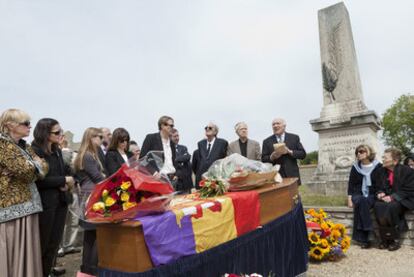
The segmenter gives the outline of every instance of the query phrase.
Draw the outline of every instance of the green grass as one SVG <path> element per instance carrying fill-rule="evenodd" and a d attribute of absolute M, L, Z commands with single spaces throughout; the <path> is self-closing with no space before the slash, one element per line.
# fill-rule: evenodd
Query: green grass
<path fill-rule="evenodd" d="M 305 206 L 346 206 L 347 204 L 347 197 L 346 195 L 342 196 L 343 195 L 337 196 L 328 196 L 315 194 L 313 193 L 309 193 L 306 188 L 307 187 L 302 186 L 299 187 L 299 192 L 301 197 L 302 203 Z"/>

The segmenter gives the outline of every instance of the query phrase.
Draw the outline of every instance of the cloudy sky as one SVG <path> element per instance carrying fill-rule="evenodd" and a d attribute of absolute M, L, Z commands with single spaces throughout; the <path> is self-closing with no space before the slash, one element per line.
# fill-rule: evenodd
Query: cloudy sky
<path fill-rule="evenodd" d="M 317 150 L 318 135 L 311 130 L 309 120 L 319 117 L 322 105 L 322 89 L 317 10 L 338 2 L 325 0 L 280 0 L 276 1 L 264 0 L 125 0 L 121 1 L 83 0 L 60 1 L 0 0 L 0 112 L 12 107 L 23 109 L 31 115 L 34 123 L 42 117 L 56 118 L 64 129 L 75 133 L 75 141 L 80 139 L 85 128 L 92 126 L 125 127 L 134 139 L 141 144 L 146 134 L 157 130 L 157 120 L 162 114 L 172 115 L 181 134 L 181 142 L 193 150 L 204 134 L 204 127 L 211 119 L 221 128 L 219 136 L 229 140 L 235 140 L 233 125 L 239 121 L 246 121 L 250 127 L 250 137 L 261 142 L 271 134 L 271 119 L 284 116 L 288 123 L 287 130 L 300 135 L 307 151 Z M 414 16 L 414 1 L 355 1 L 344 1 L 350 15 L 365 101 L 369 109 L 375 110 L 380 116 L 399 95 L 414 91 Z"/>

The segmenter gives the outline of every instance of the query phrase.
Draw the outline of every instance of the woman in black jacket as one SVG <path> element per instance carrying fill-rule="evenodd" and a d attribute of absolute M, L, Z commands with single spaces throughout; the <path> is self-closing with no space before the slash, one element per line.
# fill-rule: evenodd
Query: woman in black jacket
<path fill-rule="evenodd" d="M 381 242 L 378 248 L 394 251 L 400 248 L 399 239 L 400 233 L 407 230 L 407 224 L 404 215 L 407 210 L 414 210 L 414 170 L 404 165 L 400 165 L 401 155 L 401 151 L 395 148 L 389 148 L 384 151 L 383 160 L 383 167 L 379 173 L 379 181 L 376 187 L 376 201 L 374 208 L 375 214 L 379 227 Z"/>
<path fill-rule="evenodd" d="M 105 177 L 103 167 L 99 158 L 99 152 L 103 137 L 100 129 L 91 127 L 85 130 L 79 151 L 74 163 L 76 174 L 80 182 L 82 192 L 81 199 L 81 207 L 83 207 L 82 211 L 84 212 L 85 203 L 97 183 L 101 182 Z M 80 220 L 80 225 L 85 229 L 84 234 L 82 258 L 81 272 L 92 275 L 97 275 L 97 271 L 98 259 L 96 243 L 96 230 L 93 224 L 87 224 L 84 220 Z"/>
<path fill-rule="evenodd" d="M 116 128 L 113 133 L 111 141 L 106 154 L 105 159 L 106 167 L 108 175 L 109 176 L 116 172 L 124 163 L 128 164 L 128 160 L 132 155 L 128 152 L 129 146 L 130 137 L 128 131 L 123 128 Z"/>
<path fill-rule="evenodd" d="M 375 153 L 371 147 L 367 145 L 359 145 L 355 150 L 356 161 L 353 165 L 350 174 L 348 186 L 348 207 L 354 208 L 353 232 L 352 239 L 360 243 L 361 248 L 370 248 L 369 238 L 369 234 L 373 229 L 370 211 L 375 202 L 375 188 L 377 181 L 377 174 L 382 165 L 375 158 Z"/>
<path fill-rule="evenodd" d="M 54 264 L 63 232 L 68 206 L 70 199 L 68 191 L 74 186 L 74 179 L 70 174 L 70 168 L 65 166 L 59 145 L 63 132 L 57 120 L 49 118 L 45 118 L 38 121 L 34 130 L 34 139 L 32 147 L 36 154 L 48 163 L 49 169 L 48 173 L 44 179 L 35 181 L 41 197 L 43 208 L 43 212 L 40 213 L 39 218 L 40 238 L 42 253 L 43 276 L 47 276 L 53 272 L 52 268 Z"/>

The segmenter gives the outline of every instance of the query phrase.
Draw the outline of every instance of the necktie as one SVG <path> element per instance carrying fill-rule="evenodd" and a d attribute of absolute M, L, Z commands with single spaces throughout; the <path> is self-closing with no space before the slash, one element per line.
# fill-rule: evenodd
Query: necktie
<path fill-rule="evenodd" d="M 211 143 L 208 143 L 207 152 L 207 158 L 209 156 L 211 147 Z"/>
<path fill-rule="evenodd" d="M 282 142 L 282 137 L 281 136 L 277 136 L 277 139 L 278 143 L 282 143 L 283 141 Z"/>

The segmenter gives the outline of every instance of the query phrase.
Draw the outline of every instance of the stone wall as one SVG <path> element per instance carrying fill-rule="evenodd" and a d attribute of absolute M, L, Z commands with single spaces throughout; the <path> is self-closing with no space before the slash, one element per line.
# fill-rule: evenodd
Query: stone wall
<path fill-rule="evenodd" d="M 316 210 L 322 208 L 325 212 L 331 216 L 332 221 L 344 224 L 346 227 L 350 236 L 352 236 L 353 214 L 353 209 L 346 207 L 315 207 L 305 206 L 305 210 L 312 208 Z M 412 211 L 406 213 L 405 217 L 407 221 L 409 230 L 402 234 L 402 244 L 414 246 L 414 212 Z M 373 213 L 371 213 L 375 231 L 373 235 L 372 240 L 376 240 L 376 237 L 378 237 L 378 227 L 375 220 Z"/>
<path fill-rule="evenodd" d="M 301 179 L 302 184 L 308 184 L 312 177 L 317 167 L 317 164 L 312 164 L 308 165 L 303 165 L 299 166 L 299 168 Z"/>

